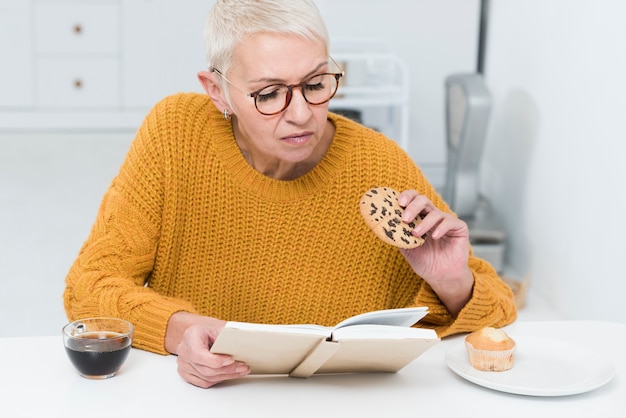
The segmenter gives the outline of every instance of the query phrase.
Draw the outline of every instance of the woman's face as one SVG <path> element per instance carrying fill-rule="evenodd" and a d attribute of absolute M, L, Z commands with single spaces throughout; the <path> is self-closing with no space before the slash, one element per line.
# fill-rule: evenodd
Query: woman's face
<path fill-rule="evenodd" d="M 278 114 L 269 116 L 259 113 L 255 107 L 254 99 L 246 96 L 243 92 L 250 93 L 272 84 L 278 83 L 288 85 L 300 83 L 314 75 L 330 71 L 326 48 L 322 41 L 309 40 L 298 36 L 262 33 L 253 35 L 241 42 L 235 50 L 231 67 L 226 77 L 242 92 L 230 85 L 229 89 L 233 116 L 233 127 L 237 141 L 248 161 L 261 172 L 272 175 L 273 170 L 277 172 L 286 171 L 301 163 L 310 164 L 319 162 L 330 143 L 331 128 L 327 128 L 328 102 L 320 105 L 311 105 L 305 101 L 300 88 L 294 88 L 291 101 L 287 108 Z"/>

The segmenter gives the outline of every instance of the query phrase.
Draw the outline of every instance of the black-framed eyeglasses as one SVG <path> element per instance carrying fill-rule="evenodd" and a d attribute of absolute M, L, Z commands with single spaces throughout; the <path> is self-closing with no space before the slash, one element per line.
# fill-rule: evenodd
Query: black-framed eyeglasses
<path fill-rule="evenodd" d="M 235 85 L 229 80 L 216 68 L 212 68 L 212 71 L 216 73 L 229 84 L 249 97 L 254 99 L 255 107 L 261 114 L 269 116 L 278 114 L 285 110 L 289 105 L 293 96 L 293 89 L 300 88 L 303 96 L 307 103 L 314 105 L 319 105 L 327 102 L 336 94 L 339 85 L 339 81 L 345 72 L 334 61 L 331 56 L 330 58 L 341 71 L 338 73 L 325 73 L 317 74 L 297 84 L 288 85 L 280 84 L 273 84 L 262 88 L 251 93 L 247 93 Z"/>

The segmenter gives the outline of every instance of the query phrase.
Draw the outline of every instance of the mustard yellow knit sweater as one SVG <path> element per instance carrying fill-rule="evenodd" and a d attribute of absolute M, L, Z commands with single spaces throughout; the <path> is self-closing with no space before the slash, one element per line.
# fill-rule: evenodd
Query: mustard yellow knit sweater
<path fill-rule="evenodd" d="M 446 211 L 447 207 L 411 160 L 393 141 L 340 116 L 328 115 L 336 129 L 335 139 L 321 163 L 307 175 L 292 181 L 278 181 L 262 175 L 247 164 L 235 142 L 230 121 L 225 121 L 206 96 L 188 93 L 168 97 L 155 106 L 141 126 L 121 168 L 104 197 L 94 225 L 66 279 L 64 302 L 69 320 L 93 316 L 113 316 L 128 319 L 136 325 L 135 346 L 164 354 L 164 337 L 169 316 L 183 310 L 228 320 L 269 323 L 314 323 L 332 325 L 349 316 L 367 311 L 414 305 L 430 307 L 430 313 L 419 325 L 435 328 L 440 336 L 469 331 L 486 325 L 501 326 L 514 321 L 516 313 L 511 291 L 487 263 L 471 256 L 470 265 L 476 279 L 472 299 L 456 318 L 450 315 L 429 286 L 415 274 L 398 250 L 377 239 L 364 223 L 359 212 L 359 198 L 369 188 L 382 185 L 400 190 L 416 189 Z"/>

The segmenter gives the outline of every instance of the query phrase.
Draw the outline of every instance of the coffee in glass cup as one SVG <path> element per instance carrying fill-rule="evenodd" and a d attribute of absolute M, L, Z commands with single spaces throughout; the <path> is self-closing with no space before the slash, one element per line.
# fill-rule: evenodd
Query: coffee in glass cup
<path fill-rule="evenodd" d="M 93 379 L 105 379 L 114 376 L 120 369 L 127 359 L 131 349 L 134 331 L 132 323 L 121 319 L 100 317 L 101 318 L 90 318 L 77 320 L 67 324 L 63 328 L 63 338 L 66 352 L 73 365 L 83 377 Z"/>

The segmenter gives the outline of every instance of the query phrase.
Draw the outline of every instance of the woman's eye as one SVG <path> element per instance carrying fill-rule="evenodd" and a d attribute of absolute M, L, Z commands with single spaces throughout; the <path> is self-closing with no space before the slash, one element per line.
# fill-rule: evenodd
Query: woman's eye
<path fill-rule="evenodd" d="M 319 83 L 311 84 L 307 84 L 306 86 L 307 90 L 310 90 L 315 91 L 324 89 L 324 86 L 322 82 L 317 82 Z"/>
<path fill-rule="evenodd" d="M 277 95 L 276 91 L 272 91 L 274 92 L 259 94 L 257 96 L 257 100 L 262 102 L 264 101 L 268 101 L 276 98 L 278 96 Z"/>
<path fill-rule="evenodd" d="M 263 102 L 261 101 L 266 101 L 273 100 L 279 97 L 281 94 L 282 89 L 279 87 L 271 87 L 264 89 L 257 94 L 257 100 Z"/>

